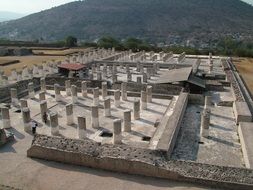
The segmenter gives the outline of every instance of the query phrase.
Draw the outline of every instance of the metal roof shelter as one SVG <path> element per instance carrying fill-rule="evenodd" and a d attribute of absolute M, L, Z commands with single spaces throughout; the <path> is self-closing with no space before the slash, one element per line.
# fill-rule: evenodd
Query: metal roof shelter
<path fill-rule="evenodd" d="M 192 74 L 192 67 L 184 67 L 186 68 L 175 69 L 167 71 L 162 73 L 160 77 L 155 83 L 160 84 L 170 83 L 179 82 L 187 82 L 191 84 L 193 84 L 202 88 L 205 88 L 205 81 L 200 78 L 197 77 Z"/>

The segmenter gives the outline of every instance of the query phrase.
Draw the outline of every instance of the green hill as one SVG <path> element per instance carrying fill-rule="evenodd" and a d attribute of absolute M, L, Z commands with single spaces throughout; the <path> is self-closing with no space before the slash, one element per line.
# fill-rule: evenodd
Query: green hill
<path fill-rule="evenodd" d="M 217 38 L 224 35 L 231 34 L 235 35 L 240 33 L 244 36 L 253 36 L 253 6 L 247 4 L 239 0 L 87 0 L 83 1 L 78 1 L 70 3 L 34 14 L 19 19 L 5 23 L 0 23 L 0 37 L 18 40 L 32 40 L 36 39 L 51 40 L 59 40 L 69 35 L 75 36 L 79 39 L 92 40 L 108 35 L 120 38 L 132 37 L 136 37 L 155 40 L 163 40 L 172 35 L 177 35 L 188 38 L 192 36 L 196 38 Z"/>

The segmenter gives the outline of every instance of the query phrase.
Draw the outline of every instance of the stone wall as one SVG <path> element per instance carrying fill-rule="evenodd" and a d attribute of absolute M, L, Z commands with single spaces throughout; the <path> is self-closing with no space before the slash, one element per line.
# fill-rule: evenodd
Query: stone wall
<path fill-rule="evenodd" d="M 204 184 L 218 188 L 241 189 L 253 189 L 253 170 L 239 168 L 216 166 L 192 162 L 171 160 L 167 160 L 165 156 L 161 152 L 145 149 L 136 148 L 125 145 L 112 145 L 104 144 L 102 145 L 89 139 L 79 140 L 70 139 L 55 137 L 50 137 L 42 135 L 36 135 L 32 144 L 31 148 L 28 149 L 27 156 L 37 158 L 84 166 L 131 174 L 135 174 L 182 181 Z"/>
<path fill-rule="evenodd" d="M 12 88 L 16 88 L 18 93 L 18 98 L 21 98 L 27 95 L 28 95 L 28 91 L 27 87 L 29 82 L 33 82 L 34 84 L 34 88 L 35 90 L 39 90 L 40 88 L 40 78 L 34 78 L 32 79 L 19 81 L 17 82 L 4 87 L 0 87 L 0 102 L 9 102 L 11 100 L 10 95 L 10 89 Z"/>

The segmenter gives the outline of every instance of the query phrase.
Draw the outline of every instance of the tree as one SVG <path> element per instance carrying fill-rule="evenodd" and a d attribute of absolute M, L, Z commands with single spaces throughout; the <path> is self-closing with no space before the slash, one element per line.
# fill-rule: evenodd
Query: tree
<path fill-rule="evenodd" d="M 72 36 L 67 36 L 65 39 L 65 46 L 68 47 L 73 47 L 77 46 L 77 38 Z"/>
<path fill-rule="evenodd" d="M 119 49 L 121 46 L 120 42 L 117 40 L 109 36 L 107 37 L 103 37 L 99 39 L 97 43 L 98 45 L 98 47 L 102 48 L 106 48 L 106 49 L 114 47 L 114 48 Z"/>

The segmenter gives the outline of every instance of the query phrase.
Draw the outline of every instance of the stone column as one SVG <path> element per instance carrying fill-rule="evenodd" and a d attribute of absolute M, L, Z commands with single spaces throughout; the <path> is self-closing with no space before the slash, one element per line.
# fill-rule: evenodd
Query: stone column
<path fill-rule="evenodd" d="M 3 128 L 6 128 L 4 129 L 9 128 L 11 127 L 10 116 L 9 112 L 9 108 L 5 107 L 3 107 L 1 108 L 2 120 Z"/>
<path fill-rule="evenodd" d="M 152 102 L 152 86 L 147 86 L 146 93 L 147 91 L 147 102 L 150 103 Z"/>
<path fill-rule="evenodd" d="M 40 104 L 40 106 L 41 118 L 43 122 L 43 117 L 46 112 L 47 114 L 47 108 L 48 110 L 47 105 L 47 101 L 43 100 L 45 101 L 41 101 Z"/>
<path fill-rule="evenodd" d="M 102 79 L 102 74 L 99 70 L 99 72 L 97 72 L 97 80 L 101 81 Z"/>
<path fill-rule="evenodd" d="M 140 73 L 143 74 L 144 72 L 144 68 L 143 64 L 140 64 Z"/>
<path fill-rule="evenodd" d="M 122 84 L 121 82 L 121 93 L 122 99 L 123 101 L 127 101 L 127 83 L 123 82 Z"/>
<path fill-rule="evenodd" d="M 147 74 L 145 73 L 143 73 L 143 82 L 146 83 L 147 83 Z"/>
<path fill-rule="evenodd" d="M 115 119 L 113 122 L 113 144 L 121 144 L 122 142 L 121 127 L 121 120 L 119 119 Z"/>
<path fill-rule="evenodd" d="M 130 69 L 129 64 L 126 64 L 125 68 L 126 66 L 126 73 L 130 73 Z"/>
<path fill-rule="evenodd" d="M 111 115 L 111 102 L 110 98 L 106 98 L 104 101 L 104 116 L 106 117 L 110 117 Z"/>
<path fill-rule="evenodd" d="M 21 81 L 22 79 L 22 71 L 17 71 L 17 81 Z"/>
<path fill-rule="evenodd" d="M 131 82 L 132 80 L 132 76 L 131 72 L 127 72 L 127 82 Z"/>
<path fill-rule="evenodd" d="M 28 104 L 26 99 L 20 99 L 21 106 L 21 110 L 22 109 L 29 106 L 28 105 Z"/>
<path fill-rule="evenodd" d="M 71 85 L 71 89 L 72 99 L 72 103 L 74 103 L 74 104 L 78 102 L 77 91 L 77 86 L 75 85 Z"/>
<path fill-rule="evenodd" d="M 81 85 L 82 91 L 82 95 L 83 97 L 87 97 L 87 82 L 86 81 L 82 81 Z"/>
<path fill-rule="evenodd" d="M 141 108 L 142 110 L 146 110 L 147 108 L 147 92 L 145 91 L 141 91 Z"/>
<path fill-rule="evenodd" d="M 212 103 L 211 96 L 205 96 L 205 104 L 204 108 L 207 109 L 205 108 L 210 108 L 211 105 L 212 107 Z"/>
<path fill-rule="evenodd" d="M 202 137 L 206 137 L 206 139 L 209 135 L 209 131 L 210 119 L 210 113 L 211 113 L 210 109 L 204 109 L 201 116 L 201 135 Z"/>
<path fill-rule="evenodd" d="M 93 105 L 98 106 L 99 104 L 99 88 L 97 87 L 98 88 L 94 88 L 93 91 Z"/>
<path fill-rule="evenodd" d="M 78 133 L 79 139 L 84 139 L 86 136 L 86 117 L 82 116 L 78 116 L 77 121 L 78 119 Z"/>
<path fill-rule="evenodd" d="M 46 95 L 44 91 L 43 91 L 39 93 L 39 100 L 41 101 L 46 100 Z"/>
<path fill-rule="evenodd" d="M 73 108 L 73 104 L 67 104 L 66 107 L 66 111 L 67 125 L 71 125 L 74 124 Z"/>
<path fill-rule="evenodd" d="M 115 83 L 117 82 L 117 74 L 113 72 L 112 77 L 112 82 Z"/>
<path fill-rule="evenodd" d="M 103 67 L 103 73 L 102 74 L 104 79 L 108 78 L 107 77 L 107 67 L 106 63 Z"/>
<path fill-rule="evenodd" d="M 104 100 L 106 98 L 108 94 L 107 93 L 107 82 L 103 82 L 102 85 L 102 96 Z"/>
<path fill-rule="evenodd" d="M 66 94 L 67 96 L 71 96 L 71 81 L 70 80 L 66 80 L 65 82 L 65 86 Z"/>
<path fill-rule="evenodd" d="M 61 101 L 61 97 L 60 86 L 59 84 L 54 84 L 55 98 L 55 99 L 57 102 Z"/>
<path fill-rule="evenodd" d="M 35 96 L 34 88 L 34 84 L 31 82 L 27 84 L 29 85 L 28 86 L 29 98 L 34 98 Z"/>
<path fill-rule="evenodd" d="M 23 120 L 24 126 L 24 131 L 26 132 L 30 132 L 31 130 L 31 124 L 30 109 L 28 108 L 23 108 L 22 113 Z"/>
<path fill-rule="evenodd" d="M 115 107 L 118 107 L 116 108 L 120 107 L 120 90 L 115 90 L 114 93 L 114 99 Z"/>
<path fill-rule="evenodd" d="M 131 111 L 130 110 L 126 110 L 125 112 L 124 110 L 124 127 L 123 131 L 126 132 L 131 132 Z"/>
<path fill-rule="evenodd" d="M 137 82 L 138 84 L 142 84 L 142 80 L 141 77 L 137 77 Z"/>
<path fill-rule="evenodd" d="M 93 80 L 94 76 L 93 78 L 93 73 L 90 73 L 89 75 L 89 79 L 92 80 Z"/>
<path fill-rule="evenodd" d="M 151 69 L 149 68 L 147 68 L 147 79 L 151 79 Z"/>
<path fill-rule="evenodd" d="M 136 120 L 140 119 L 140 100 L 138 100 L 134 102 L 134 107 L 133 105 L 134 109 L 133 108 L 134 115 L 134 119 Z"/>
<path fill-rule="evenodd" d="M 91 112 L 92 116 L 91 114 L 92 118 L 91 116 L 92 120 L 92 128 L 99 128 L 99 111 L 98 106 L 91 106 L 92 114 Z"/>
<path fill-rule="evenodd" d="M 46 92 L 46 83 L 45 78 L 41 78 L 40 80 L 41 90 L 42 92 Z"/>
<path fill-rule="evenodd" d="M 10 91 L 11 97 L 11 101 L 14 106 L 17 106 L 19 104 L 18 100 L 17 89 L 13 88 L 11 88 Z"/>
<path fill-rule="evenodd" d="M 51 131 L 51 135 L 59 135 L 59 129 L 58 118 L 58 114 L 53 112 L 51 113 L 50 114 L 50 121 Z"/>
<path fill-rule="evenodd" d="M 17 79 L 17 73 L 16 69 L 11 69 L 11 76 L 12 80 L 16 81 Z"/>

